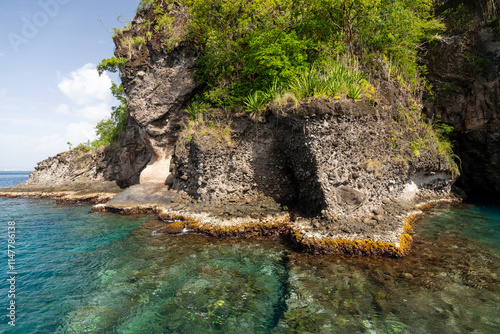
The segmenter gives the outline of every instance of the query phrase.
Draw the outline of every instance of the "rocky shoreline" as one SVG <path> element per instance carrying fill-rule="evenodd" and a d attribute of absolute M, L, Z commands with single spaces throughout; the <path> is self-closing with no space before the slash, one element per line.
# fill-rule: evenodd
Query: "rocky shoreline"
<path fill-rule="evenodd" d="M 344 233 L 332 232 L 319 226 L 315 219 L 298 217 L 292 212 L 287 212 L 272 203 L 270 199 L 260 198 L 211 207 L 206 204 L 194 201 L 185 193 L 169 190 L 164 190 L 162 202 L 154 202 L 131 203 L 125 194 L 107 192 L 95 192 L 78 190 L 50 191 L 46 189 L 38 189 L 34 191 L 19 191 L 20 186 L 2 189 L 0 197 L 16 198 L 21 197 L 49 198 L 55 199 L 57 204 L 72 204 L 85 203 L 96 204 L 92 207 L 91 212 L 107 212 L 126 215 L 135 214 L 154 214 L 165 224 L 161 231 L 171 234 L 183 233 L 189 231 L 217 238 L 246 238 L 260 236 L 280 236 L 289 241 L 293 247 L 300 251 L 316 254 L 345 254 L 367 256 L 382 256 L 399 257 L 407 255 L 410 251 L 412 242 L 411 231 L 415 223 L 422 215 L 424 210 L 442 203 L 461 203 L 458 197 L 451 196 L 434 199 L 422 199 L 417 205 L 413 202 L 403 204 L 390 200 L 386 201 L 385 210 L 392 210 L 391 219 L 379 222 L 385 227 L 377 232 L 360 229 L 360 233 Z M 162 187 L 144 186 L 138 185 L 134 187 L 144 194 L 144 188 L 157 189 Z M 350 225 L 357 225 L 351 221 Z"/>
<path fill-rule="evenodd" d="M 188 114 L 203 86 L 195 77 L 200 51 L 191 40 L 181 40 L 170 48 L 164 49 L 153 39 L 119 69 L 129 110 L 126 129 L 114 145 L 93 151 L 78 149 L 68 151 L 40 162 L 26 183 L 0 191 L 0 196 L 27 196 L 56 198 L 57 203 L 95 203 L 93 211 L 104 211 L 122 214 L 153 213 L 166 222 L 165 229 L 174 233 L 187 229 L 217 237 L 248 237 L 256 235 L 286 235 L 300 250 L 312 253 L 403 256 L 409 252 L 412 240 L 410 231 L 422 208 L 433 203 L 459 201 L 465 196 L 453 186 L 461 174 L 455 157 L 442 132 L 437 131 L 434 116 L 462 131 L 458 125 L 465 121 L 473 127 L 463 127 L 464 131 L 473 129 L 477 115 L 470 113 L 451 122 L 445 109 L 453 104 L 462 111 L 465 103 L 455 104 L 455 98 L 448 98 L 450 75 L 445 76 L 442 83 L 436 67 L 430 66 L 431 76 L 439 85 L 440 100 L 433 104 L 424 101 L 421 92 L 414 91 L 389 76 L 382 75 L 384 63 L 380 62 L 381 70 L 366 78 L 366 96 L 355 100 L 344 96 L 310 95 L 301 99 L 275 99 L 252 117 L 241 107 L 230 112 L 217 104 L 201 106 Z M 116 43 L 115 57 L 125 57 L 126 53 L 120 42 L 121 38 L 144 37 L 143 21 L 154 16 L 152 10 L 139 13 Z M 492 110 L 480 121 L 489 127 L 497 123 L 498 99 L 492 97 L 467 106 L 466 110 Z M 494 146 L 481 184 L 489 183 L 496 190 L 497 145 Z M 485 27 L 480 44 L 495 39 L 492 28 Z M 498 92 L 497 76 L 493 76 L 486 87 L 488 92 Z M 433 52 L 447 54 L 455 49 L 443 42 Z M 497 49 L 487 48 L 489 59 L 497 59 L 491 53 Z M 474 165 L 461 157 L 466 169 Z M 497 143 L 496 132 L 487 143 Z M 441 68 L 449 68 L 443 64 L 434 62 Z"/>
<path fill-rule="evenodd" d="M 0 192 L 0 197 L 15 198 L 21 198 L 28 197 L 50 199 L 55 199 L 57 204 L 70 204 L 87 203 L 91 204 L 104 203 L 108 202 L 115 194 L 111 193 L 95 193 L 83 194 L 76 192 L 68 192 L 64 191 L 58 192 L 41 192 L 33 191 L 31 192 Z"/>
<path fill-rule="evenodd" d="M 379 222 L 382 227 L 376 232 L 363 229 L 364 223 L 344 222 L 353 226 L 358 225 L 359 233 L 330 232 L 317 226 L 314 219 L 297 217 L 292 213 L 283 211 L 271 213 L 265 210 L 253 213 L 258 218 L 252 218 L 250 216 L 230 217 L 226 211 L 224 216 L 214 214 L 215 209 L 181 201 L 159 205 L 149 205 L 145 204 L 136 206 L 122 205 L 118 203 L 107 203 L 95 205 L 92 209 L 93 212 L 109 212 L 123 214 L 155 213 L 165 224 L 164 231 L 173 234 L 190 231 L 218 238 L 245 238 L 257 236 L 281 236 L 291 241 L 292 245 L 301 251 L 316 254 L 345 254 L 367 256 L 383 256 L 400 257 L 408 254 L 411 248 L 412 238 L 410 233 L 416 221 L 422 217 L 423 211 L 435 205 L 446 203 L 458 203 L 462 201 L 457 197 L 450 196 L 445 198 L 428 199 L 416 204 L 402 204 L 390 201 L 390 205 L 394 219 Z M 256 206 L 256 203 L 245 203 L 232 204 L 234 209 Z"/>
<path fill-rule="evenodd" d="M 26 183 L 0 191 L 0 196 L 16 197 L 23 196 L 56 198 L 57 203 L 99 203 L 92 210 L 124 214 L 155 213 L 166 222 L 166 229 L 176 233 L 185 229 L 217 237 L 248 237 L 258 235 L 286 235 L 300 251 L 321 254 L 339 254 L 403 256 L 409 252 L 412 240 L 409 232 L 416 218 L 415 205 L 433 200 L 460 199 L 453 194 L 452 185 L 457 176 L 449 162 L 430 142 L 415 151 L 409 143 L 421 139 L 420 134 L 399 119 L 399 110 L 389 102 L 375 107 L 363 102 L 309 99 L 296 106 L 290 105 L 268 110 L 266 117 L 257 124 L 246 117 L 232 119 L 229 137 L 224 140 L 212 133 L 181 131 L 174 146 L 169 174 L 164 183 L 138 183 L 123 189 L 109 179 L 109 170 L 118 171 L 121 165 L 92 152 L 67 152 L 42 162 Z"/>

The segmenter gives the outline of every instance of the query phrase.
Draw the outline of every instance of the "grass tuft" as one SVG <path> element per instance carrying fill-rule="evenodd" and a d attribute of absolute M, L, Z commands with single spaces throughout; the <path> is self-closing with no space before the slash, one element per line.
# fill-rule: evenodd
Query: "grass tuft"
<path fill-rule="evenodd" d="M 264 111 L 268 103 L 269 98 L 268 94 L 261 91 L 255 91 L 247 96 L 244 101 L 245 107 L 246 107 L 245 111 L 249 114 L 251 118 L 255 119 L 261 115 L 262 111 Z"/>

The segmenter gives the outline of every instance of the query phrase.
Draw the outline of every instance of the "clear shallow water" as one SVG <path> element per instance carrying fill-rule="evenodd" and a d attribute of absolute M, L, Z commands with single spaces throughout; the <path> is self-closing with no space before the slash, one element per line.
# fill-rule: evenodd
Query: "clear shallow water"
<path fill-rule="evenodd" d="M 484 215 L 479 208 L 467 205 L 456 206 L 444 205 L 432 209 L 417 225 L 411 254 L 400 259 L 327 256 L 317 257 L 309 255 L 291 253 L 289 264 L 292 290 L 298 292 L 288 300 L 289 316 L 283 328 L 284 332 L 289 332 L 290 326 L 294 324 L 303 331 L 326 333 L 330 331 L 336 333 L 500 333 L 500 261 L 498 243 L 489 240 L 498 240 L 500 217 Z M 485 234 L 480 228 L 485 228 L 489 230 L 488 241 L 482 238 Z"/>
<path fill-rule="evenodd" d="M 7 249 L 7 221 L 16 220 L 18 253 L 16 259 L 19 277 L 16 283 L 17 327 L 11 329 L 2 313 L 0 332 L 15 333 L 312 333 L 500 333 L 500 236 L 498 206 L 441 206 L 433 209 L 418 223 L 412 253 L 403 259 L 369 258 L 342 256 L 316 256 L 294 252 L 279 241 L 262 239 L 218 240 L 197 235 L 162 235 L 162 223 L 153 218 L 142 216 L 123 217 L 115 215 L 89 213 L 90 206 L 74 206 L 56 205 L 50 200 L 0 198 L 0 237 L 0 247 Z M 2 284 L 0 288 L 0 310 L 8 305 L 7 286 Z M 0 281 L 5 282 L 7 277 L 4 269 L 0 274 Z M 7 262 L 6 252 L 2 251 L 1 261 Z"/>

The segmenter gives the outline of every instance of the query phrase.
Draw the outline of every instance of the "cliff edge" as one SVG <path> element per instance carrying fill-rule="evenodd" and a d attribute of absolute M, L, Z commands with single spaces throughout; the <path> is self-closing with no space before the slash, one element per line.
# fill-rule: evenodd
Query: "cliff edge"
<path fill-rule="evenodd" d="M 422 101 L 418 91 L 406 88 L 399 78 L 392 78 L 390 64 L 382 59 L 375 64 L 379 71 L 366 80 L 356 79 L 365 89 L 364 98 L 360 88 L 347 94 L 313 94 L 297 99 L 285 94 L 283 98 L 258 107 L 253 115 L 240 108 L 230 113 L 221 105 L 204 105 L 197 114 L 186 112 L 196 102 L 206 83 L 198 81 L 197 71 L 204 49 L 188 38 L 185 22 L 189 12 L 177 3 L 159 2 L 159 7 L 141 9 L 129 26 L 114 38 L 117 58 L 128 59 L 119 70 L 130 111 L 126 131 L 115 145 L 92 152 L 73 150 L 41 162 L 25 184 L 2 191 L 1 195 L 26 195 L 26 190 L 53 191 L 61 190 L 91 192 L 103 189 L 114 195 L 100 197 L 93 210 L 124 213 L 155 212 L 165 221 L 167 231 L 174 233 L 188 229 L 220 237 L 281 234 L 287 236 L 302 250 L 319 253 L 402 256 L 408 253 L 411 243 L 410 232 L 413 220 L 419 215 L 417 204 L 459 199 L 451 189 L 459 173 L 445 142 L 421 116 Z M 163 33 L 148 31 L 158 12 L 169 18 L 169 34 L 175 36 L 166 47 Z M 359 77 L 352 65 L 346 63 L 344 73 Z"/>

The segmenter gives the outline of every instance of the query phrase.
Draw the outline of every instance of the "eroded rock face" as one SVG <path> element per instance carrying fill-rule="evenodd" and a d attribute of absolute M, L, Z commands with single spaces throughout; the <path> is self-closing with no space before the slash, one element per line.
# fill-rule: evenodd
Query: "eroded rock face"
<path fill-rule="evenodd" d="M 294 189 L 289 175 L 290 171 L 283 167 L 287 165 L 284 157 L 280 152 L 269 124 L 256 124 L 246 117 L 233 120 L 231 144 L 209 135 L 203 137 L 193 136 L 190 140 L 182 137 L 176 148 L 174 161 L 176 165 L 174 188 L 186 191 L 190 195 L 203 201 L 220 202 L 226 202 L 255 197 L 262 195 L 274 198 L 283 203 L 289 202 L 294 196 Z"/>
<path fill-rule="evenodd" d="M 483 17 L 472 24 L 470 29 L 459 35 L 443 39 L 429 51 L 427 58 L 427 64 L 429 71 L 428 77 L 435 87 L 435 94 L 428 97 L 426 104 L 426 112 L 429 117 L 440 119 L 445 123 L 453 126 L 455 130 L 452 135 L 456 152 L 460 158 L 463 172 L 458 184 L 466 190 L 472 192 L 493 192 L 500 193 L 500 27 L 496 25 L 488 25 Z"/>
<path fill-rule="evenodd" d="M 313 99 L 301 103 L 297 108 L 290 106 L 282 110 L 273 110 L 265 123 L 254 124 L 246 118 L 233 120 L 232 145 L 210 136 L 193 136 L 188 140 L 182 140 L 177 144 L 174 159 L 176 166 L 174 188 L 185 191 L 194 198 L 206 203 L 238 202 L 247 198 L 267 196 L 301 216 L 312 217 L 322 217 L 324 223 L 349 228 L 350 222 L 368 219 L 365 225 L 377 225 L 378 221 L 372 217 L 382 220 L 384 213 L 377 211 L 390 199 L 397 202 L 413 201 L 417 198 L 429 195 L 449 195 L 454 179 L 449 162 L 444 157 L 429 150 L 422 150 L 417 156 L 408 151 L 408 141 L 412 139 L 412 133 L 403 123 L 395 127 L 391 113 L 380 116 L 373 107 L 364 103 L 351 101 L 331 102 L 320 99 Z M 390 140 L 390 130 L 397 131 L 400 135 L 394 142 Z"/>
<path fill-rule="evenodd" d="M 151 48 L 143 53 L 142 64 L 132 63 L 122 71 L 121 78 L 127 97 L 127 101 L 130 112 L 130 117 L 137 123 L 142 139 L 146 144 L 152 154 L 152 158 L 140 176 L 140 183 L 154 182 L 164 184 L 169 175 L 170 162 L 182 123 L 186 119 L 186 114 L 183 110 L 186 106 L 186 102 L 191 98 L 198 85 L 194 77 L 196 58 L 196 53 L 189 43 L 181 43 L 172 50 L 167 52 Z M 136 19 L 133 24 L 139 26 L 140 20 Z"/>
<path fill-rule="evenodd" d="M 144 141 L 139 127 L 131 117 L 129 117 L 126 131 L 119 139 L 117 144 L 106 149 L 110 152 L 107 154 L 108 166 L 105 177 L 110 180 L 114 180 L 119 187 L 125 188 L 139 183 L 141 173 L 152 158 L 152 153 Z"/>
<path fill-rule="evenodd" d="M 303 103 L 295 111 L 289 110 L 277 115 L 275 135 L 280 149 L 286 155 L 288 163 L 296 181 L 297 209 L 313 216 L 322 216 L 330 221 L 364 219 L 370 216 L 388 199 L 403 201 L 402 197 L 406 186 L 412 182 L 418 174 L 433 174 L 440 173 L 442 177 L 419 182 L 414 196 L 405 200 L 412 201 L 418 196 L 425 195 L 427 191 L 449 193 L 453 178 L 449 162 L 442 156 L 425 149 L 416 155 L 409 150 L 408 142 L 414 140 L 411 131 L 403 124 L 398 124 L 393 121 L 394 114 L 387 110 L 385 114 L 378 114 L 376 109 L 366 103 L 349 101 L 333 102 L 322 100 L 311 100 Z M 390 138 L 393 132 L 399 133 L 399 137 Z"/>

